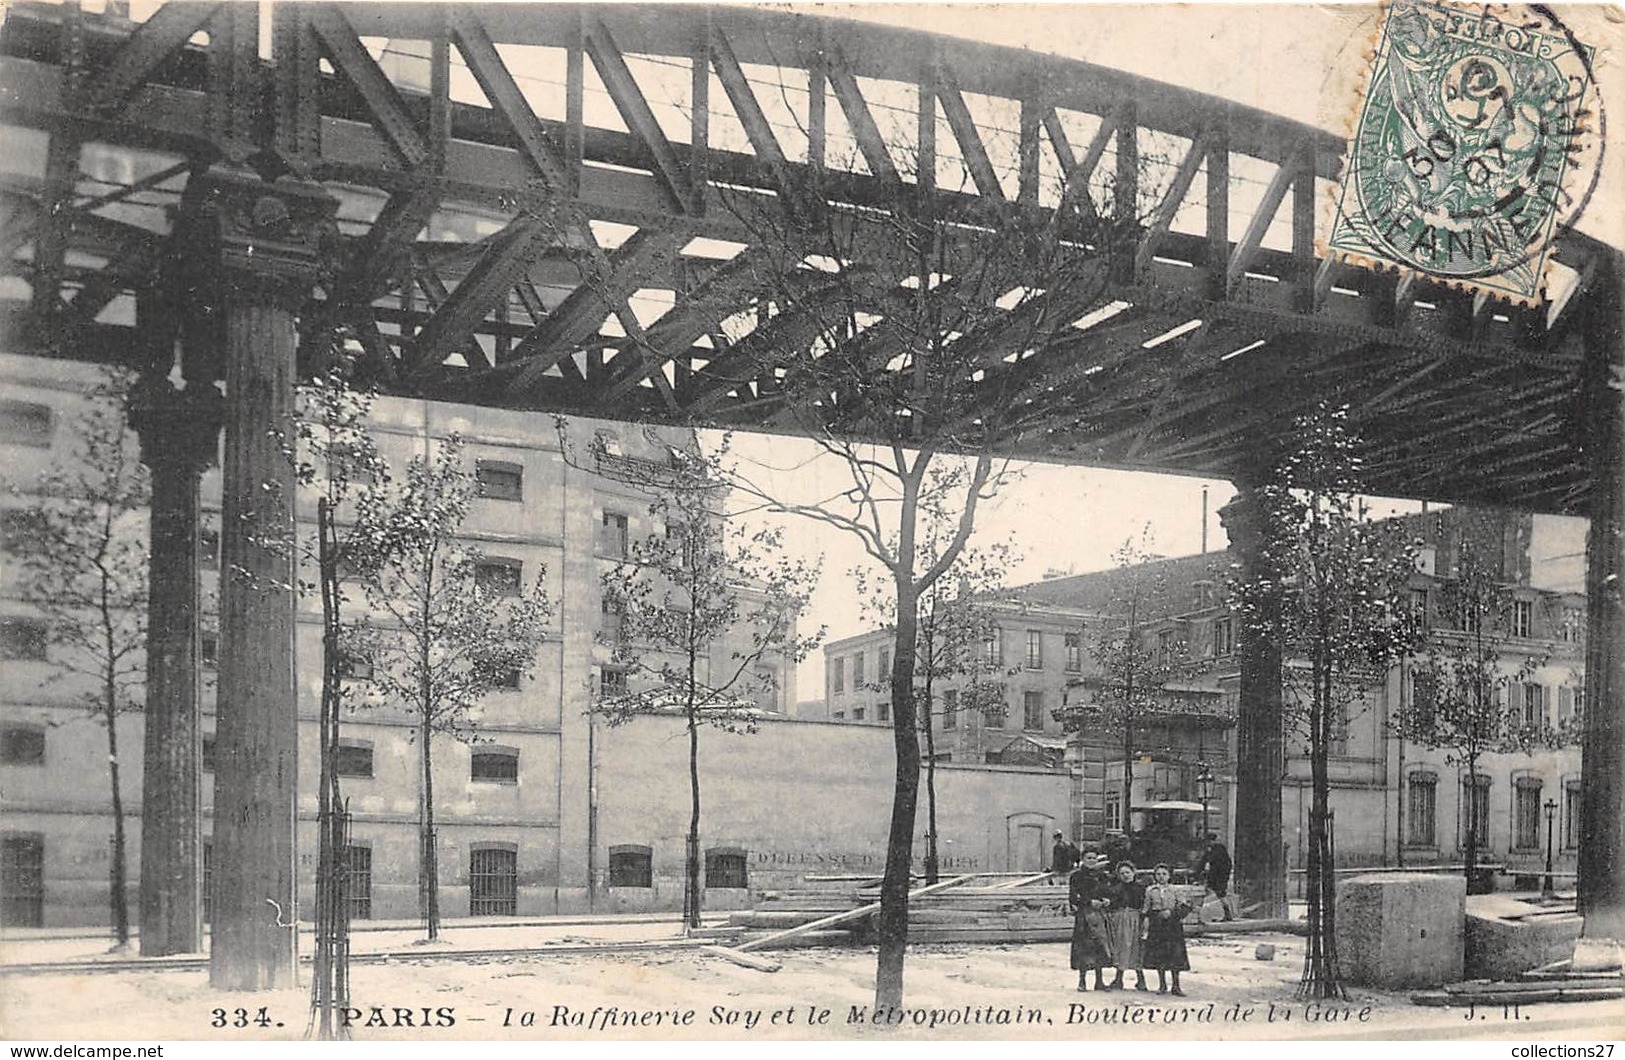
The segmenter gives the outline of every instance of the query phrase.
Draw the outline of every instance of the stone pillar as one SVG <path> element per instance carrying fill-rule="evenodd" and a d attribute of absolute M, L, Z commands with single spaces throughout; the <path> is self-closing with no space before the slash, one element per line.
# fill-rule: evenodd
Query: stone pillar
<path fill-rule="evenodd" d="M 1578 909 L 1585 919 L 1585 935 L 1625 940 L 1625 345 L 1621 332 L 1621 276 L 1616 267 L 1601 268 L 1587 297 L 1584 345 L 1586 364 L 1585 399 L 1591 510 L 1587 552 L 1588 622 L 1585 677 L 1586 691 L 1582 760 L 1581 842 L 1578 853 Z"/>
<path fill-rule="evenodd" d="M 1237 631 L 1240 662 L 1237 732 L 1235 820 L 1246 824 L 1235 829 L 1233 885 L 1244 907 L 1257 905 L 1256 915 L 1267 918 L 1286 916 L 1285 858 L 1282 846 L 1282 784 L 1284 761 L 1280 604 L 1261 592 L 1256 621 L 1239 622 Z M 1240 559 L 1242 576 L 1252 585 L 1275 581 L 1276 575 L 1265 548 L 1268 523 L 1257 490 L 1238 482 L 1238 496 L 1218 512 L 1232 547 Z"/>
<path fill-rule="evenodd" d="M 198 210 L 188 231 L 187 252 L 200 270 L 198 289 L 213 294 L 210 330 L 220 352 L 226 384 L 222 494 L 220 625 L 214 800 L 211 985 L 228 990 L 278 989 L 295 986 L 297 730 L 295 650 L 294 470 L 282 441 L 291 437 L 298 336 L 296 315 L 319 273 L 323 240 L 331 227 L 334 202 L 323 189 L 290 180 L 267 182 L 244 172 L 215 170 L 198 177 Z"/>
<path fill-rule="evenodd" d="M 140 439 L 142 461 L 150 468 L 152 482 L 139 915 L 141 955 L 156 956 L 202 951 L 201 914 L 199 627 L 199 481 L 202 471 L 217 459 L 221 400 L 212 385 L 194 383 L 181 391 L 157 373 L 142 378 L 131 395 L 130 420 Z"/>

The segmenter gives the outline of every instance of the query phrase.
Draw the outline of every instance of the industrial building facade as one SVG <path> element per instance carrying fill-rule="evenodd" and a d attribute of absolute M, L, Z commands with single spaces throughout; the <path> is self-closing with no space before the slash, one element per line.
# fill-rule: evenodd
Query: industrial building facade
<path fill-rule="evenodd" d="M 693 446 L 692 434 L 573 419 L 562 441 L 552 417 L 423 401 L 380 399 L 371 418 L 379 447 L 395 468 L 455 433 L 484 488 L 464 526 L 464 537 L 527 585 L 543 571 L 553 614 L 531 676 L 483 703 L 473 744 L 436 736 L 434 774 L 441 908 L 446 916 L 680 909 L 688 809 L 686 746 L 679 717 L 647 717 L 610 729 L 591 710 L 595 683 L 611 660 L 600 580 L 635 540 L 655 532 L 647 495 L 596 469 L 591 444 L 623 461 L 662 461 L 668 446 Z M 794 885 L 812 871 L 864 871 L 883 862 L 892 770 L 891 736 L 882 730 L 790 717 L 796 698 L 794 667 L 775 659 L 753 736 L 701 731 L 702 843 L 708 907 L 738 907 L 765 889 Z M 7 927 L 52 927 L 106 923 L 111 832 L 106 733 L 55 674 L 49 637 L 18 599 L 10 575 L 0 585 L 0 852 L 0 912 Z M 350 817 L 349 899 L 354 916 L 396 920 L 417 916 L 418 754 L 412 714 L 366 695 L 364 670 L 353 674 L 361 705 L 345 715 L 339 767 Z M 1042 768 L 980 764 L 945 770 L 938 787 L 943 866 L 992 870 L 1039 868 L 1046 838 L 1068 815 L 1068 781 Z M 98 375 L 87 367 L 0 354 L 0 456 L 10 483 L 23 490 L 42 466 L 71 458 L 73 419 Z M 321 625 L 318 601 L 305 598 L 298 611 L 299 737 L 298 851 L 301 912 L 313 908 Z M 135 710 L 117 720 L 132 897 L 139 878 L 143 715 Z M 203 819 L 205 875 L 209 867 L 214 644 L 208 616 L 203 637 Z M 203 478 L 205 609 L 218 583 L 218 469 Z"/>

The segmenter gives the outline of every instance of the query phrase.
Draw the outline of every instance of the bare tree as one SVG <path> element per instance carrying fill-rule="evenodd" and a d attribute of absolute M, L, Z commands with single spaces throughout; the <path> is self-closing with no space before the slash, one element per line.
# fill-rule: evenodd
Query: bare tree
<path fill-rule="evenodd" d="M 150 480 L 124 422 L 132 380 L 125 372 L 109 370 L 71 426 L 72 450 L 29 485 L 10 487 L 22 504 L 11 512 L 5 549 L 16 558 L 17 596 L 45 621 L 44 642 L 37 647 L 56 666 L 47 682 L 66 681 L 105 730 L 113 828 L 109 874 L 109 901 L 116 948 L 127 948 L 130 934 L 126 881 L 127 855 L 117 723 L 118 714 L 142 707 L 149 563 L 147 538 L 142 524 L 150 501 Z"/>
<path fill-rule="evenodd" d="M 1323 407 L 1294 423 L 1295 447 L 1278 459 L 1270 481 L 1258 491 L 1270 527 L 1265 535 L 1271 569 L 1281 572 L 1280 584 L 1238 586 L 1238 611 L 1243 622 L 1260 624 L 1268 606 L 1281 606 L 1278 632 L 1288 664 L 1283 672 L 1290 715 L 1302 728 L 1309 743 L 1312 789 L 1306 866 L 1309 930 L 1299 997 L 1345 997 L 1335 945 L 1335 855 L 1329 765 L 1331 747 L 1347 725 L 1351 710 L 1413 646 L 1419 630 L 1408 606 L 1408 586 L 1415 569 L 1415 551 L 1400 522 L 1369 522 L 1359 504 L 1358 440 L 1347 423 L 1347 409 Z"/>
<path fill-rule="evenodd" d="M 499 584 L 481 575 L 480 553 L 458 537 L 479 487 L 463 461 L 460 441 L 455 437 L 441 443 L 432 455 L 412 459 L 401 483 L 372 490 L 356 512 L 362 535 L 372 543 L 379 561 L 364 582 L 371 611 L 379 618 L 360 631 L 355 650 L 372 664 L 372 685 L 385 703 L 402 704 L 416 716 L 420 759 L 420 909 L 428 939 L 438 938 L 440 925 L 432 759 L 433 736 L 445 733 L 470 744 L 478 740 L 478 707 L 488 695 L 514 687 L 531 673 L 552 607 L 543 589 L 544 571 L 538 571 L 532 586 Z"/>
<path fill-rule="evenodd" d="M 784 557 L 780 531 L 764 530 L 749 534 L 728 523 L 722 456 L 669 448 L 667 462 L 653 462 L 609 455 L 600 447 L 594 452 L 599 471 L 651 495 L 648 511 L 659 531 L 626 544 L 627 558 L 603 575 L 604 605 L 619 621 L 610 633 L 615 681 L 603 681 L 599 706 L 612 726 L 640 717 L 677 714 L 686 727 L 690 804 L 685 863 L 684 924 L 698 929 L 703 903 L 700 849 L 701 799 L 699 729 L 708 726 L 732 733 L 754 733 L 760 712 L 757 696 L 778 694 L 781 672 L 805 659 L 822 635 L 799 635 L 796 624 L 816 579 L 816 567 Z"/>

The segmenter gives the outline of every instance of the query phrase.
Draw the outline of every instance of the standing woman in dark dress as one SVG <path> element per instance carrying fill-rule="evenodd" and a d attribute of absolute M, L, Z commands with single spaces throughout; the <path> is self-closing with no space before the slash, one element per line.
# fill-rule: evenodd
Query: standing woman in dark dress
<path fill-rule="evenodd" d="M 1107 904 L 1106 890 L 1108 885 L 1101 872 L 1106 859 L 1096 851 L 1083 853 L 1081 866 L 1072 874 L 1069 885 L 1068 906 L 1074 917 L 1070 956 L 1070 966 L 1078 972 L 1078 991 L 1085 991 L 1087 971 L 1094 971 L 1094 989 L 1103 990 L 1102 967 L 1112 960 L 1107 944 L 1104 910 Z"/>
<path fill-rule="evenodd" d="M 1170 886 L 1171 871 L 1166 864 L 1158 864 L 1154 870 L 1154 882 L 1146 889 L 1143 910 L 1146 920 L 1146 934 L 1143 953 L 1145 966 L 1156 969 L 1159 981 L 1158 994 L 1168 992 L 1167 977 L 1172 974 L 1172 995 L 1183 996 L 1179 973 L 1190 969 L 1182 921 L 1191 909 Z"/>
<path fill-rule="evenodd" d="M 1136 990 L 1147 990 L 1141 956 L 1142 911 L 1146 889 L 1136 881 L 1137 870 L 1132 862 L 1125 860 L 1116 865 L 1116 878 L 1108 886 L 1106 920 L 1108 945 L 1117 974 L 1107 989 L 1122 989 L 1124 971 L 1132 969 L 1136 975 Z"/>

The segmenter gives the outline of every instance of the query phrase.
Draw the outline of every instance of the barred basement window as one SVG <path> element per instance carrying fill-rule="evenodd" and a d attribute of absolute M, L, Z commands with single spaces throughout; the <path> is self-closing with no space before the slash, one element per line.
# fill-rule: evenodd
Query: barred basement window
<path fill-rule="evenodd" d="M 44 836 L 37 833 L 12 833 L 0 838 L 0 925 L 8 927 L 42 927 L 44 900 Z"/>
<path fill-rule="evenodd" d="M 1436 827 L 1436 777 L 1430 773 L 1413 773 L 1408 779 L 1406 793 L 1408 812 L 1407 844 L 1431 848 L 1435 843 Z"/>
<path fill-rule="evenodd" d="M 0 730 L 0 764 L 32 766 L 45 764 L 45 733 L 43 727 L 31 725 L 9 725 Z"/>
<path fill-rule="evenodd" d="M 492 557 L 483 560 L 475 565 L 475 581 L 477 586 L 487 594 L 502 596 L 518 596 L 521 590 L 522 565 L 520 560 L 506 558 Z"/>
<path fill-rule="evenodd" d="M 51 445 L 53 432 L 53 411 L 48 405 L 11 400 L 0 400 L 0 442 L 33 447 L 47 448 Z"/>
<path fill-rule="evenodd" d="M 344 898 L 350 920 L 370 919 L 372 911 L 372 852 L 369 846 L 352 844 L 345 847 L 345 891 Z"/>
<path fill-rule="evenodd" d="M 475 781 L 512 784 L 517 783 L 519 750 L 508 748 L 485 748 L 472 754 L 470 780 Z"/>
<path fill-rule="evenodd" d="M 482 497 L 495 500 L 522 501 L 522 465 L 506 462 L 481 460 L 476 462 L 476 480 Z"/>
<path fill-rule="evenodd" d="M 652 886 L 652 849 L 646 846 L 633 844 L 620 844 L 609 847 L 609 870 L 608 887 L 648 889 Z"/>
<path fill-rule="evenodd" d="M 470 916 L 514 916 L 517 911 L 517 847 L 512 844 L 478 844 L 470 850 Z"/>
<path fill-rule="evenodd" d="M 0 658 L 15 660 L 44 660 L 47 656 L 47 627 L 43 621 L 27 618 L 0 618 Z"/>
<path fill-rule="evenodd" d="M 370 744 L 357 742 L 353 743 L 340 743 L 335 760 L 335 772 L 342 777 L 369 778 L 374 777 L 373 749 Z"/>
<path fill-rule="evenodd" d="M 744 850 L 737 848 L 713 848 L 705 852 L 705 886 L 710 889 L 746 889 L 748 885 L 746 854 Z"/>

